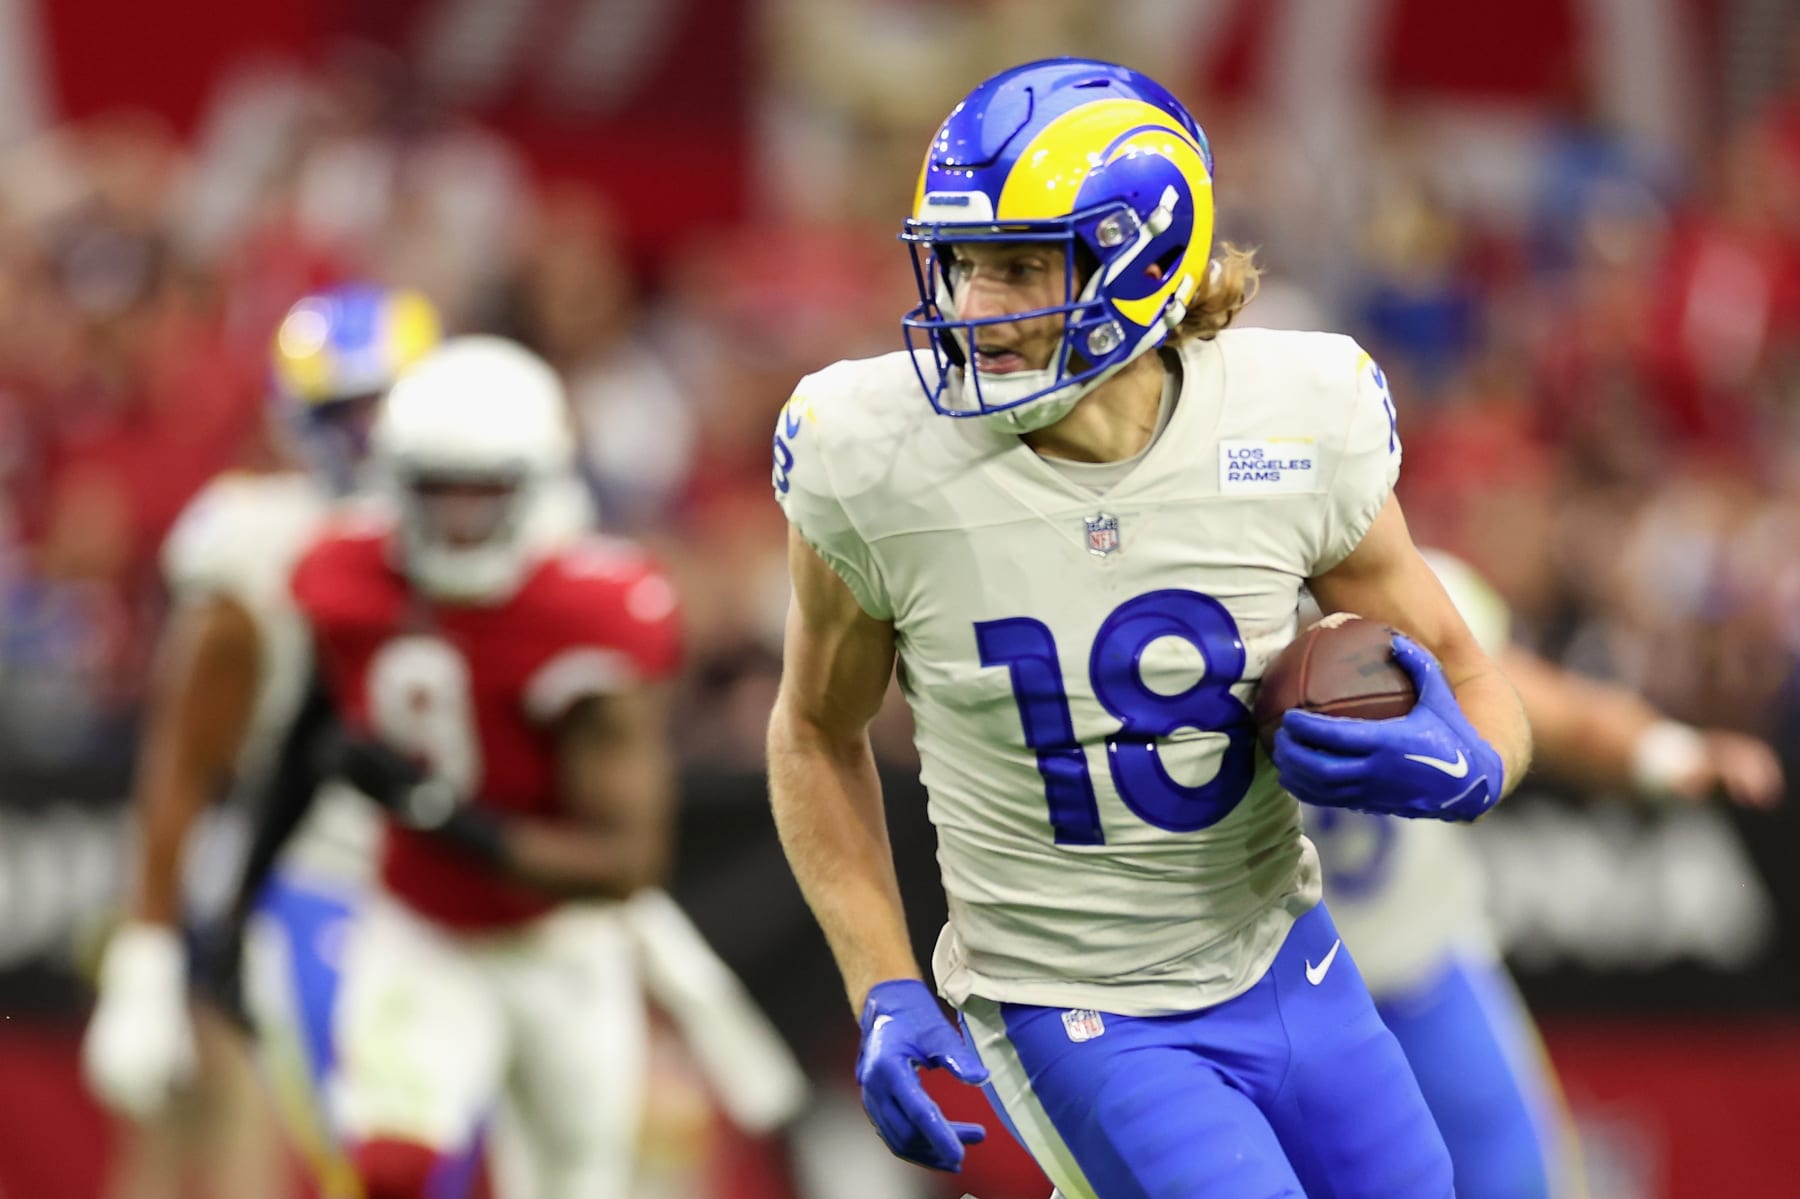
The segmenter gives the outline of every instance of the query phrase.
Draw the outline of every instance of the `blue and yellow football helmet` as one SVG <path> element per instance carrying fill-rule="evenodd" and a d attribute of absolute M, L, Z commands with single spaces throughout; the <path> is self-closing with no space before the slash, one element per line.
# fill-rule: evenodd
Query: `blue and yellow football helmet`
<path fill-rule="evenodd" d="M 277 329 L 271 351 L 271 367 L 276 403 L 284 423 L 298 432 L 306 454 L 316 469 L 340 490 L 349 487 L 366 447 L 366 435 L 375 400 L 408 368 L 441 341 L 441 324 L 435 307 L 418 291 L 359 283 L 338 286 L 305 296 L 292 306 Z"/>
<path fill-rule="evenodd" d="M 1211 150 L 1197 122 L 1167 90 L 1138 71 L 1100 61 L 1064 57 L 1015 67 L 982 83 L 953 110 L 930 144 L 903 239 L 911 246 L 920 302 L 902 321 L 927 398 L 945 416 L 999 415 L 1013 431 L 1028 431 L 1059 420 L 1085 394 L 1136 357 L 1162 343 L 1181 320 L 1209 265 L 1213 219 Z M 1059 306 L 975 321 L 958 319 L 949 272 L 952 242 L 1059 242 L 1066 261 L 1065 300 Z M 977 327 L 1057 316 L 1065 323 L 1060 348 L 1045 369 L 985 378 L 966 368 Z"/>

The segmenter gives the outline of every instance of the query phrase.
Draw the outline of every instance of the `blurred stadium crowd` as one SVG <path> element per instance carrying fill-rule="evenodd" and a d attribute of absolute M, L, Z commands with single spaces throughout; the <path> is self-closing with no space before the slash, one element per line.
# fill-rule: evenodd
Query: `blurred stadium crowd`
<path fill-rule="evenodd" d="M 1574 70 L 1500 141 L 1472 146 L 1423 109 L 1377 98 L 1353 141 L 1327 156 L 1279 108 L 1193 80 L 1161 6 L 1138 3 L 1124 22 L 1068 0 L 952 6 L 790 0 L 766 6 L 764 103 L 755 120 L 760 196 L 740 224 L 647 241 L 600 188 L 542 179 L 521 149 L 418 82 L 401 58 L 368 45 L 339 48 L 323 64 L 268 66 L 224 74 L 191 136 L 145 111 L 116 111 L 57 126 L 0 154 L 0 776 L 44 789 L 125 792 L 153 637 L 165 610 L 156 572 L 158 544 L 187 499 L 220 470 L 271 468 L 291 452 L 268 408 L 267 351 L 279 315 L 305 290 L 347 278 L 417 286 L 440 304 L 452 331 L 501 331 L 537 349 L 565 375 L 604 524 L 653 545 L 684 595 L 691 654 L 678 735 L 694 770 L 755 771 L 775 682 L 786 593 L 784 520 L 768 494 L 769 427 L 797 378 L 833 359 L 896 349 L 911 283 L 896 233 L 925 143 L 946 101 L 993 67 L 1069 48 L 1138 64 L 1187 88 L 1217 152 L 1221 238 L 1258 248 L 1267 276 L 1246 323 L 1340 329 L 1361 338 L 1390 376 L 1407 451 L 1401 493 L 1417 539 L 1465 556 L 1511 601 L 1519 637 L 1568 666 L 1629 683 L 1675 716 L 1774 737 L 1792 764 L 1800 739 L 1800 26 L 1769 39 L 1762 87 L 1728 87 L 1715 59 L 1690 138 L 1643 140 L 1603 118 Z M 909 766 L 908 730 L 898 714 L 878 748 L 897 769 Z"/>

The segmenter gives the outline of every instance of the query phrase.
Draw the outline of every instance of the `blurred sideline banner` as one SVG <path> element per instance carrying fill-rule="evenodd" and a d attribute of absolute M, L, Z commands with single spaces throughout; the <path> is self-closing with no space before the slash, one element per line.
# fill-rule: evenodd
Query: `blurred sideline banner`
<path fill-rule="evenodd" d="M 1590 1199 L 1700 1199 L 1783 1195 L 1792 1176 L 1789 1124 L 1793 1096 L 1800 1093 L 1800 1023 L 1755 1022 L 1734 1026 L 1692 1021 L 1622 1022 L 1561 1021 L 1546 1029 L 1546 1039 L 1575 1113 L 1591 1184 Z M 113 1144 L 109 1123 L 82 1090 L 77 1073 L 79 1026 L 7 1022 L 0 1033 L 0 1175 L 0 1195 L 48 1199 L 93 1199 Z M 1001 1133 L 971 1150 L 958 1186 L 983 1199 L 1041 1199 L 1048 1187 L 1019 1148 Z M 927 1081 L 951 1117 L 993 1122 L 979 1091 L 950 1084 L 934 1072 Z"/>
<path fill-rule="evenodd" d="M 1795 845 L 1800 844 L 1800 811 L 1792 792 L 1783 807 L 1769 812 L 1734 810 L 1723 804 L 1650 810 L 1624 800 L 1586 801 L 1527 782 L 1500 811 L 1471 830 L 1486 869 L 1487 901 L 1500 943 L 1534 1011 L 1584 1015 L 1619 1013 L 1662 1014 L 1800 1012 L 1800 878 L 1792 868 Z"/>
<path fill-rule="evenodd" d="M 1720 807 L 1649 812 L 1614 803 L 1582 804 L 1530 786 L 1473 831 L 1488 869 L 1496 928 L 1533 1009 L 1545 1014 L 1677 1017 L 1776 1014 L 1800 1018 L 1800 873 L 1792 869 L 1793 846 L 1800 843 L 1800 804 L 1792 800 L 1774 812 L 1739 812 Z M 829 954 L 790 875 L 769 816 L 764 778 L 758 773 L 690 769 L 685 774 L 674 892 L 798 1045 L 841 1015 L 842 996 Z M 116 899 L 127 828 L 122 777 L 62 779 L 0 771 L 0 1013 L 67 1010 L 69 993 L 44 981 L 69 974 L 78 943 L 101 922 Z M 924 962 L 946 915 L 923 791 L 914 774 L 884 770 L 891 835 L 915 944 Z M 243 821 L 226 807 L 206 823 L 189 854 L 189 904 L 202 911 L 214 908 L 234 874 Z"/>
<path fill-rule="evenodd" d="M 1705 1199 L 1712 1196 L 1774 1196 L 1793 1193 L 1791 1112 L 1800 1089 L 1800 1025 L 1792 1021 L 1697 1022 L 1556 1020 L 1545 1027 L 1545 1039 L 1576 1120 L 1590 1183 L 1590 1199 Z"/>

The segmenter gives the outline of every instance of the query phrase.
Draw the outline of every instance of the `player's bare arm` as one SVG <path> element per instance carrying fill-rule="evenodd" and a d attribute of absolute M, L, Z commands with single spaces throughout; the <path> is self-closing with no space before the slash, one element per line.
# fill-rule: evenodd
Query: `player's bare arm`
<path fill-rule="evenodd" d="M 870 988 L 884 980 L 920 978 L 908 939 L 867 726 L 879 710 L 895 665 L 894 626 L 866 615 L 847 586 L 798 533 L 790 528 L 788 557 L 793 590 L 787 621 L 782 681 L 772 716 L 768 740 L 771 799 L 778 831 L 794 873 L 833 950 L 853 1009 L 861 1011 Z"/>
<path fill-rule="evenodd" d="M 232 768 L 243 742 L 255 702 L 260 672 L 260 646 L 253 618 L 237 601 L 218 595 L 176 609 L 160 643 L 143 758 L 135 784 L 134 805 L 143 826 L 138 881 L 132 905 L 135 920 L 171 926 L 179 920 L 182 851 L 189 830 Z"/>
<path fill-rule="evenodd" d="M 1558 777 L 1590 788 L 1631 790 L 1640 794 L 1700 801 L 1717 792 L 1742 805 L 1764 807 L 1777 803 L 1785 785 L 1780 760 L 1766 744 L 1752 737 L 1731 731 L 1694 729 L 1669 720 L 1641 697 L 1621 687 L 1571 673 L 1520 647 L 1509 647 L 1500 653 L 1500 664 L 1518 692 L 1534 734 L 1536 766 Z"/>
<path fill-rule="evenodd" d="M 134 802 L 142 828 L 131 919 L 113 935 L 100 968 L 99 999 L 83 1045 L 83 1069 L 92 1087 L 110 1106 L 142 1119 L 163 1108 L 176 1085 L 193 1075 L 195 1051 L 187 1013 L 186 955 L 180 934 L 182 858 L 188 832 L 234 764 L 247 729 L 259 682 L 259 642 L 253 618 L 241 605 L 219 595 L 176 609 L 159 643 L 143 754 L 135 784 Z"/>
<path fill-rule="evenodd" d="M 1510 790 L 1527 771 L 1531 758 L 1531 731 L 1514 687 L 1473 636 L 1442 585 L 1414 545 L 1397 499 L 1390 496 L 1357 546 L 1342 562 L 1307 583 L 1324 613 L 1346 611 L 1402 629 L 1437 658 L 1466 717 L 1499 754 L 1504 763 L 1505 789 Z"/>
<path fill-rule="evenodd" d="M 622 898 L 662 880 L 670 852 L 675 769 L 667 734 L 670 699 L 666 685 L 586 698 L 574 704 L 559 722 L 557 732 L 559 784 L 568 820 L 514 819 L 505 825 L 503 866 L 522 881 L 564 897 Z"/>

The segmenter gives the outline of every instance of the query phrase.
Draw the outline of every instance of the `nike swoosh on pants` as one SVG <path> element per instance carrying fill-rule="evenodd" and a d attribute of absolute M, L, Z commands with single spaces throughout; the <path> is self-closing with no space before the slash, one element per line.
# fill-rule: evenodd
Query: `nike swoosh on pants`
<path fill-rule="evenodd" d="M 1341 938 L 1338 938 L 1326 955 L 1316 967 L 1309 960 L 1305 965 L 1305 972 L 1308 982 L 1315 986 L 1320 985 L 1330 969 L 1342 945 Z"/>

